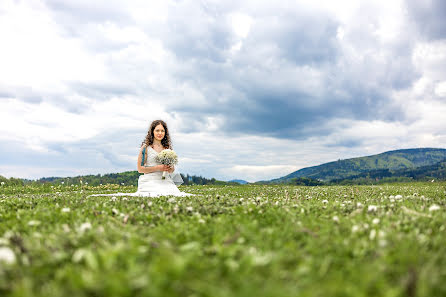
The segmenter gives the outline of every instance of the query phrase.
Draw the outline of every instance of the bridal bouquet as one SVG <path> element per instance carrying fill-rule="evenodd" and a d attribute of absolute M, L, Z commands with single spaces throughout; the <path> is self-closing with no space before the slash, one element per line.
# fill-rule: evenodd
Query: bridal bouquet
<path fill-rule="evenodd" d="M 178 157 L 174 150 L 168 149 L 164 149 L 164 150 L 157 154 L 157 155 L 155 159 L 158 162 L 164 165 L 173 166 L 177 164 L 178 162 Z M 162 179 L 165 179 L 166 177 L 166 171 L 163 171 Z"/>

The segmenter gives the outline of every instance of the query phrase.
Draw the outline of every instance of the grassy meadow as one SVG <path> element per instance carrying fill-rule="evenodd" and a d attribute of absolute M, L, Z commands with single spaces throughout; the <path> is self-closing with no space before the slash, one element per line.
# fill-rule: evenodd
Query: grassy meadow
<path fill-rule="evenodd" d="M 0 296 L 210 296 L 214 297 L 225 296 L 344 296 L 446 296 L 446 182 L 379 185 L 375 186 L 331 186 L 311 187 L 268 185 L 222 186 L 182 186 L 181 190 L 197 195 L 192 197 L 86 197 L 94 193 L 135 192 L 137 187 L 110 185 L 96 186 L 0 186 Z"/>

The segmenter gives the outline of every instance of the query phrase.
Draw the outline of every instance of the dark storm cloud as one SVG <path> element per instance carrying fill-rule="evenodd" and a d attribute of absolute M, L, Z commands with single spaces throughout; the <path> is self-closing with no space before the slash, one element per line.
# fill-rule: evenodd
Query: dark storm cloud
<path fill-rule="evenodd" d="M 409 13 L 416 23 L 418 29 L 423 36 L 429 40 L 437 40 L 446 38 L 446 1 L 442 0 L 406 0 L 406 4 Z"/>
<path fill-rule="evenodd" d="M 280 57 L 291 63 L 298 65 L 311 65 L 326 62 L 333 62 L 338 54 L 336 36 L 337 28 L 339 24 L 328 16 L 322 15 L 292 14 L 288 12 L 283 15 L 278 16 L 261 18 L 258 22 L 252 29 L 252 34 L 246 40 L 246 47 L 251 50 L 255 50 L 256 46 L 263 43 L 270 44 L 278 48 Z"/>
<path fill-rule="evenodd" d="M 256 17 L 248 36 L 242 40 L 242 47 L 233 57 L 229 49 L 238 40 L 236 35 L 225 27 L 223 16 L 206 15 L 206 11 L 201 10 L 198 17 L 187 17 L 175 10 L 169 16 L 170 35 L 166 36 L 166 44 L 183 65 L 177 68 L 174 74 L 179 81 L 186 82 L 198 90 L 207 101 L 197 104 L 197 98 L 192 97 L 170 104 L 169 108 L 189 119 L 188 132 L 201 129 L 211 116 L 223 119 L 222 131 L 236 131 L 241 134 L 267 135 L 282 138 L 300 139 L 316 135 L 328 135 L 334 128 L 327 125 L 332 121 L 338 119 L 395 121 L 404 120 L 403 108 L 392 103 L 391 96 L 392 90 L 408 88 L 419 75 L 412 65 L 411 59 L 413 44 L 410 39 L 401 38 L 384 48 L 372 33 L 361 27 L 353 29 L 350 42 L 356 43 L 360 54 L 365 56 L 362 61 L 356 61 L 342 50 L 342 41 L 336 37 L 340 24 L 329 16 L 307 11 L 271 11 L 269 15 Z M 362 50 L 363 42 L 369 44 Z"/>

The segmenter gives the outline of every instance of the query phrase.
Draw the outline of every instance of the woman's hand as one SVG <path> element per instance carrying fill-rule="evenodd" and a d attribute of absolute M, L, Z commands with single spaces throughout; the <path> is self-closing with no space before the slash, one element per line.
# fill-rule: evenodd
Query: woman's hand
<path fill-rule="evenodd" d="M 175 169 L 174 166 L 168 166 L 169 169 L 168 170 L 169 173 L 173 173 Z"/>
<path fill-rule="evenodd" d="M 171 168 L 167 165 L 157 165 L 157 167 L 158 171 L 162 171 L 161 172 L 165 171 L 169 171 L 170 169 Z"/>

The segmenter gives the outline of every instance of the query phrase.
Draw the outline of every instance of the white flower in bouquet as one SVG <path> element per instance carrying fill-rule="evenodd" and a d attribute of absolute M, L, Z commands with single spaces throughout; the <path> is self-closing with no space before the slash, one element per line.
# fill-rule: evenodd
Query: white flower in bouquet
<path fill-rule="evenodd" d="M 164 150 L 157 154 L 156 158 L 154 159 L 158 162 L 164 165 L 173 166 L 177 164 L 178 162 L 178 157 L 176 153 L 173 150 L 169 149 L 164 149 Z M 166 171 L 163 171 L 163 174 L 162 179 L 165 179 L 166 173 Z"/>

